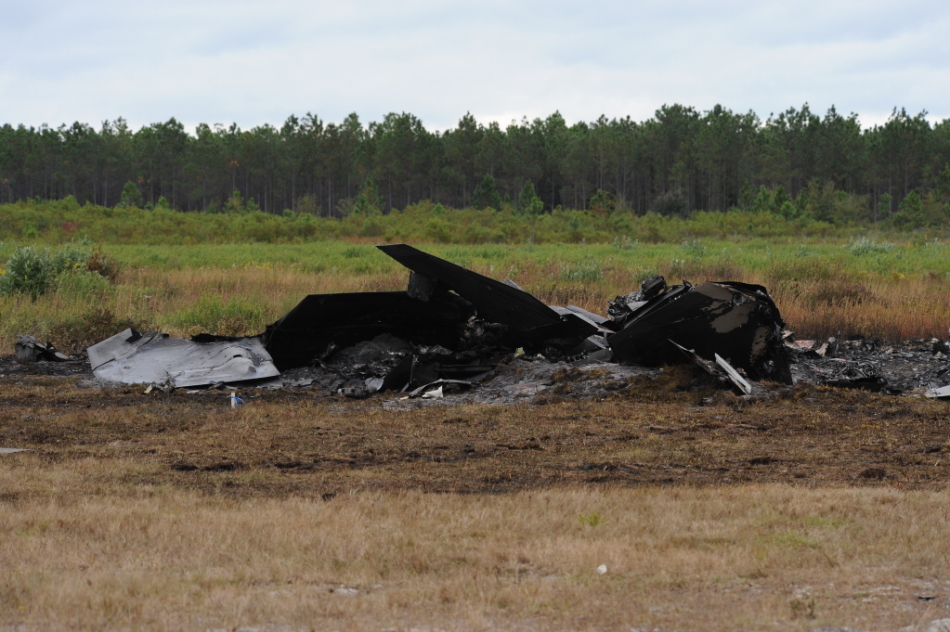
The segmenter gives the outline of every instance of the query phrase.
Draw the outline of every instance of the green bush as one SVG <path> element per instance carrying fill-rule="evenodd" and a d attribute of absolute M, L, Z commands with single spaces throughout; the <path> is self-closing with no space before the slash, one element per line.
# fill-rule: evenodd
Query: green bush
<path fill-rule="evenodd" d="M 85 288 L 100 287 L 108 282 L 101 277 L 114 278 L 116 271 L 99 249 L 92 250 L 71 242 L 52 252 L 47 248 L 41 251 L 31 246 L 17 248 L 8 260 L 0 275 L 0 295 L 28 294 L 33 300 L 54 288 L 65 277 L 69 277 L 71 286 L 79 286 Z"/>
<path fill-rule="evenodd" d="M 28 294 L 35 301 L 37 297 L 47 292 L 55 282 L 56 274 L 48 249 L 41 251 L 29 246 L 16 249 L 7 262 L 0 278 L 0 295 Z"/>

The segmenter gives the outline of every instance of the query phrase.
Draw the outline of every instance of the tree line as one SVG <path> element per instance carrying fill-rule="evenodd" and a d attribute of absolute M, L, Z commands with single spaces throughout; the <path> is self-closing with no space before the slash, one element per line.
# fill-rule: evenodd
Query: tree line
<path fill-rule="evenodd" d="M 268 124 L 244 130 L 237 126 L 199 124 L 191 134 L 174 118 L 133 131 L 123 119 L 104 122 L 98 130 L 85 123 L 37 128 L 7 124 L 0 128 L 0 203 L 31 199 L 50 200 L 73 196 L 80 204 L 166 206 L 180 211 L 223 210 L 236 204 L 272 213 L 295 211 L 335 218 L 361 212 L 389 212 L 426 200 L 456 208 L 509 207 L 526 215 L 547 212 L 558 207 L 606 212 L 616 209 L 672 215 L 750 207 L 789 215 L 809 211 L 820 220 L 880 220 L 908 210 L 950 216 L 950 119 L 931 125 L 925 111 L 913 116 L 896 107 L 886 123 L 862 130 L 856 114 L 841 116 L 833 106 L 821 117 L 805 105 L 762 120 L 754 112 L 738 113 L 718 105 L 705 113 L 684 105 L 662 106 L 648 121 L 604 117 L 571 125 L 557 112 L 545 118 L 482 125 L 468 113 L 449 131 L 429 131 L 413 114 L 395 112 L 365 126 L 354 113 L 339 123 L 326 123 L 316 115 L 290 116 L 279 128 Z"/>

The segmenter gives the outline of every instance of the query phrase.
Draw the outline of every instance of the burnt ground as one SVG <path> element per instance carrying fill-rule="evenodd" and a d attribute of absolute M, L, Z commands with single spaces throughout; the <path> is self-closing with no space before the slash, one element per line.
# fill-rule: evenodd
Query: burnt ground
<path fill-rule="evenodd" d="M 0 358 L 0 447 L 28 449 L 24 453 L 0 455 L 4 462 L 77 468 L 75 484 L 85 490 L 107 489 L 106 480 L 121 480 L 134 485 L 172 485 L 240 496 L 295 494 L 328 498 L 347 491 L 419 489 L 432 492 L 495 493 L 560 485 L 669 485 L 714 486 L 766 481 L 809 486 L 890 486 L 905 489 L 944 489 L 950 481 L 950 403 L 925 399 L 917 393 L 896 395 L 800 382 L 794 386 L 759 385 L 751 398 L 708 385 L 692 366 L 653 370 L 609 365 L 584 367 L 512 360 L 476 389 L 435 400 L 407 399 L 405 395 L 379 394 L 360 400 L 345 398 L 324 387 L 240 390 L 247 404 L 232 411 L 225 390 L 146 392 L 143 386 L 104 386 L 96 382 L 84 362 L 18 364 L 11 355 Z M 890 347 L 847 347 L 838 359 L 801 359 L 795 374 L 840 375 L 842 366 L 877 366 L 897 391 L 937 385 L 949 362 L 925 342 Z"/>

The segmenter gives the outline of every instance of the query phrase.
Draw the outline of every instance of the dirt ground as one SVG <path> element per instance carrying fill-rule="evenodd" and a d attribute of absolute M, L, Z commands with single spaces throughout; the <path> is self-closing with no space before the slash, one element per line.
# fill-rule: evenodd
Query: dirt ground
<path fill-rule="evenodd" d="M 240 389 L 245 404 L 231 409 L 227 390 L 177 391 L 101 385 L 83 362 L 22 364 L 0 357 L 0 449 L 0 465 L 0 502 L 11 538 L 0 549 L 11 574 L 0 578 L 0 629 L 227 629 L 260 630 L 349 629 L 833 630 L 924 631 L 929 621 L 950 615 L 944 531 L 950 473 L 950 402 L 810 384 L 760 385 L 750 399 L 697 382 L 696 367 L 614 370 L 512 361 L 479 388 L 432 401 L 385 393 L 353 400 L 324 388 Z M 360 595 L 341 607 L 337 595 Z"/>
<path fill-rule="evenodd" d="M 804 486 L 887 486 L 902 489 L 944 490 L 950 477 L 948 402 L 807 385 L 765 388 L 747 400 L 725 390 L 696 389 L 695 373 L 687 366 L 620 376 L 564 367 L 535 383 L 529 394 L 514 380 L 502 405 L 455 403 L 452 395 L 434 402 L 386 394 L 359 401 L 315 389 L 241 390 L 245 405 L 232 410 L 226 390 L 146 392 L 142 386 L 101 387 L 92 380 L 87 365 L 78 362 L 19 364 L 10 356 L 0 358 L 0 447 L 26 449 L 39 461 L 58 462 L 87 459 L 137 463 L 146 482 L 241 496 L 303 495 L 329 498 L 349 490 L 497 493 L 568 485 L 671 486 L 716 486 L 749 483 L 787 483 Z"/>

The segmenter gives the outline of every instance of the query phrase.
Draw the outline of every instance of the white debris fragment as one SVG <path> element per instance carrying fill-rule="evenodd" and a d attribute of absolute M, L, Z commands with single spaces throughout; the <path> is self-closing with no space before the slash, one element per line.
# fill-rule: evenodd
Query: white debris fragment
<path fill-rule="evenodd" d="M 439 387 L 431 391 L 423 393 L 421 397 L 424 399 L 439 399 L 444 397 L 443 392 L 443 387 L 440 385 Z"/>
<path fill-rule="evenodd" d="M 176 388 L 208 385 L 276 377 L 280 374 L 259 338 L 242 338 L 228 341 L 198 342 L 176 338 L 156 332 L 139 333 L 131 329 L 126 330 L 87 349 L 90 364 L 96 377 L 115 382 L 130 384 L 169 384 Z"/>

